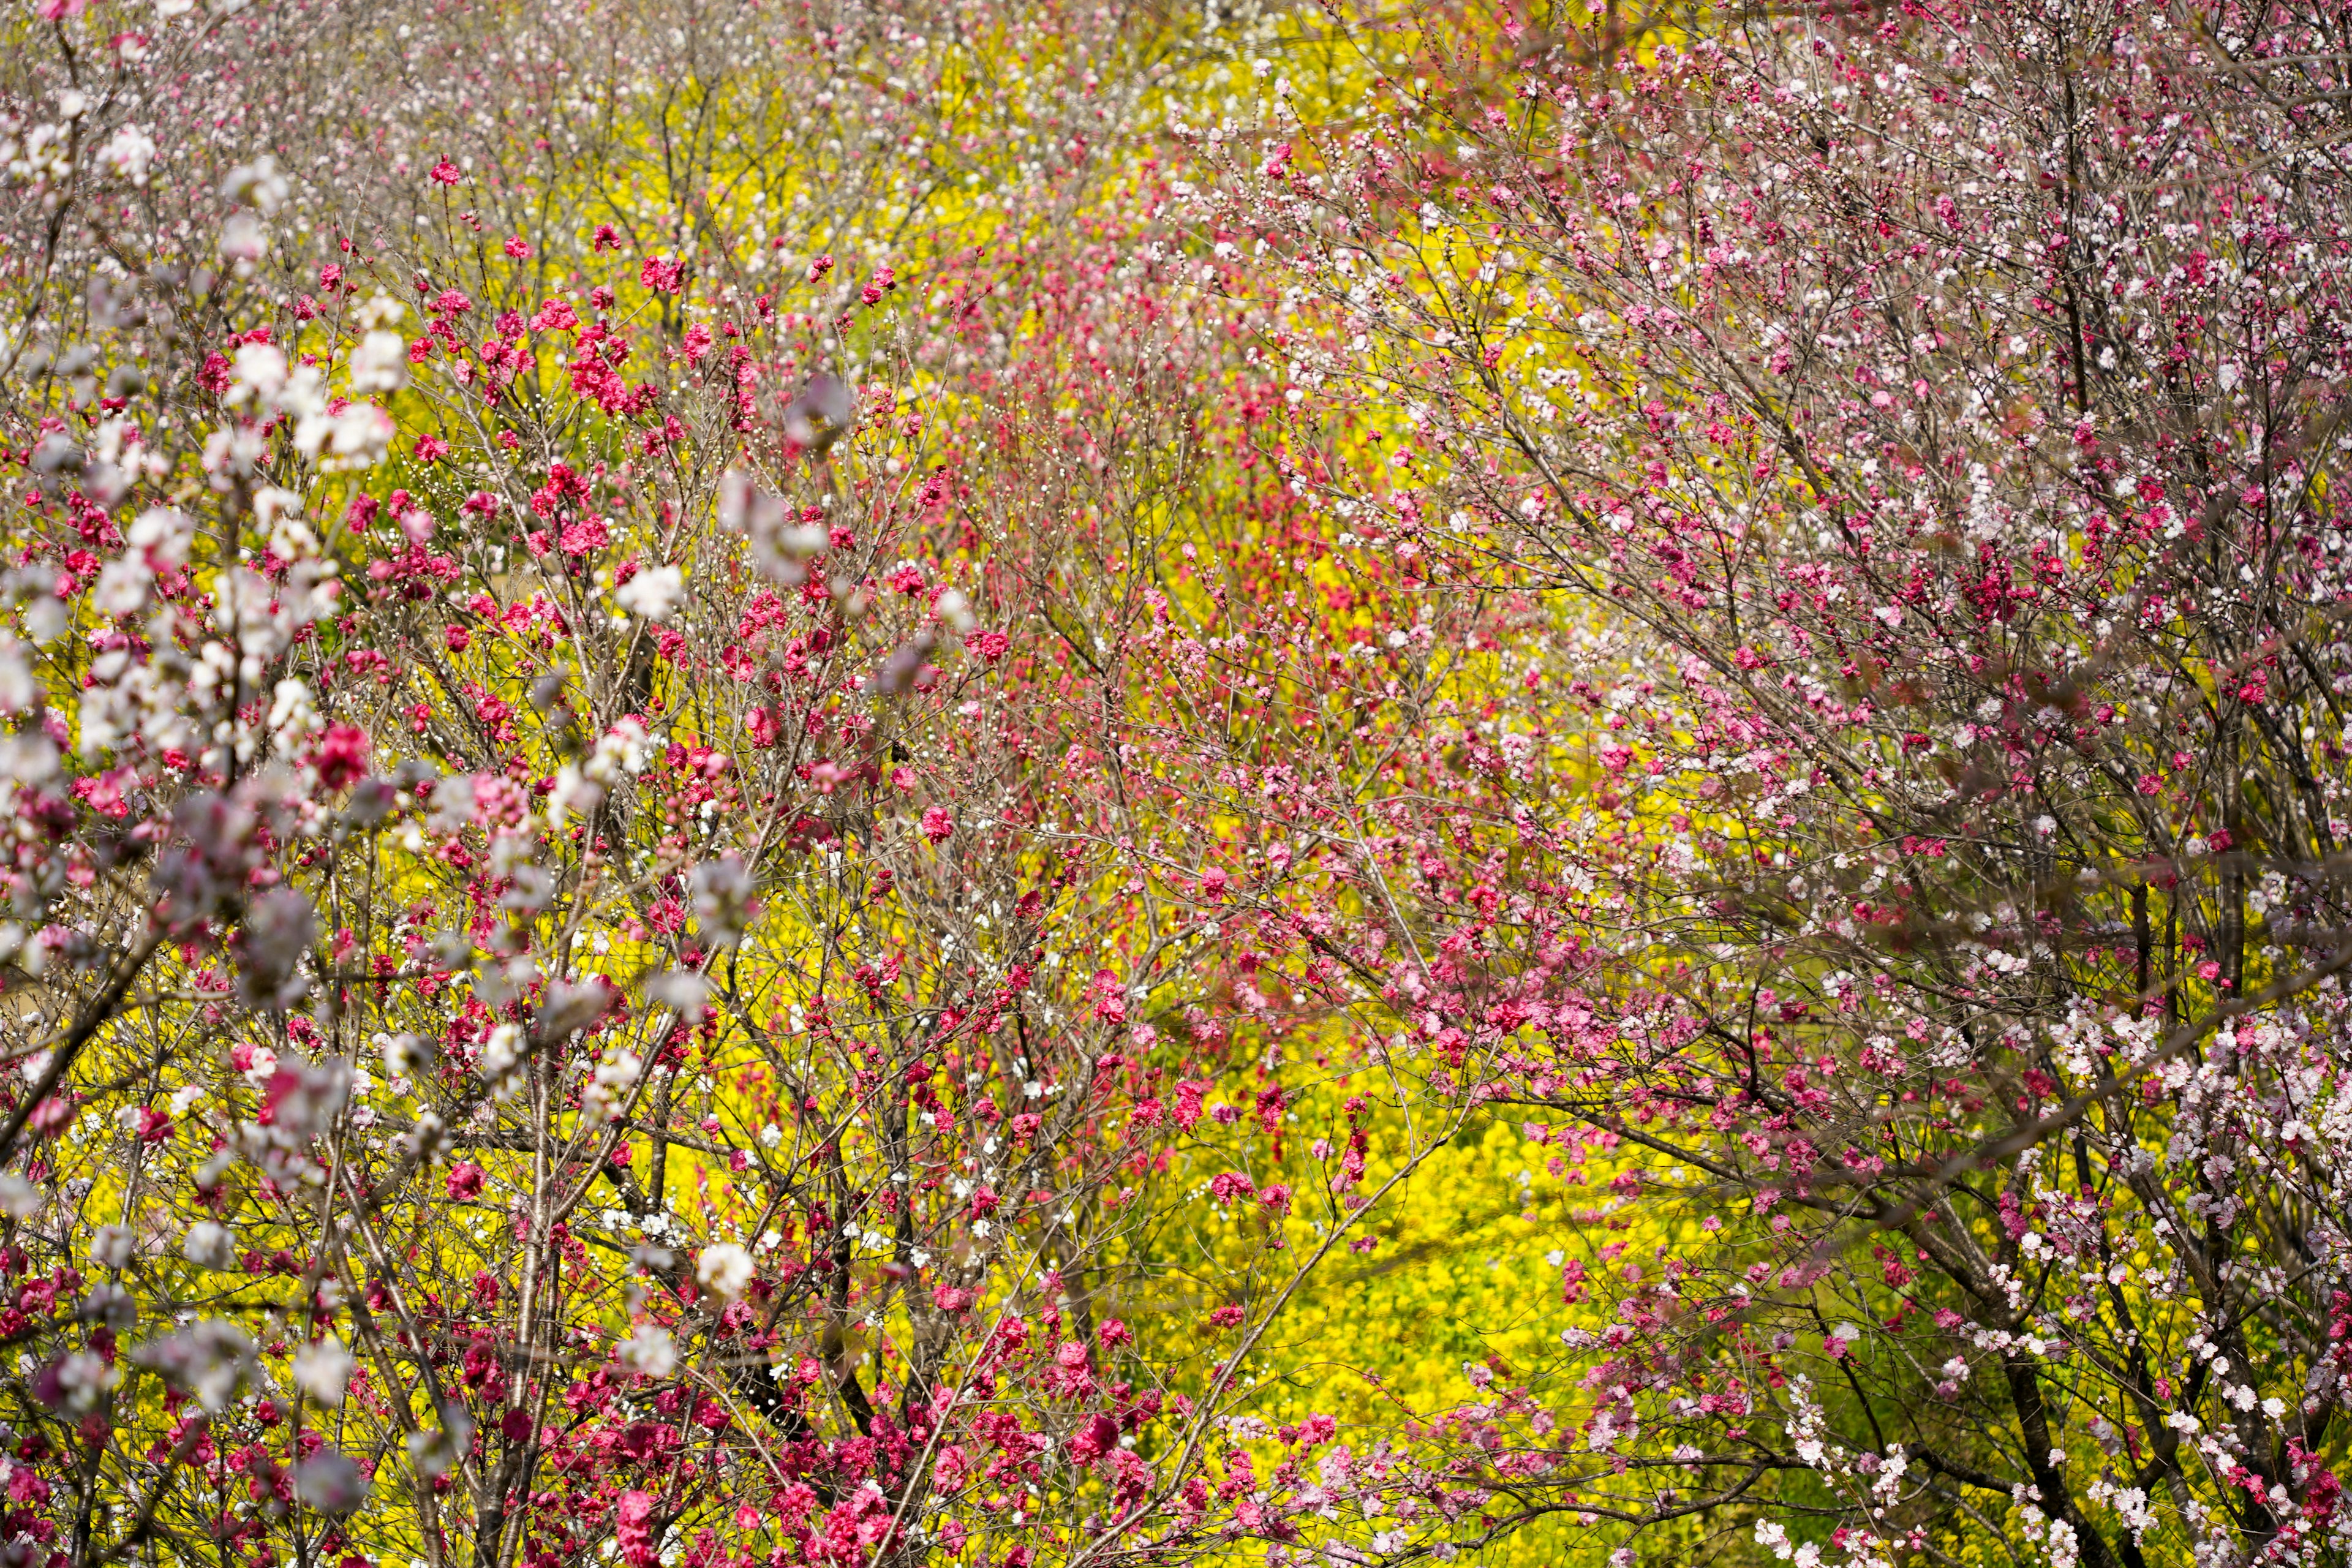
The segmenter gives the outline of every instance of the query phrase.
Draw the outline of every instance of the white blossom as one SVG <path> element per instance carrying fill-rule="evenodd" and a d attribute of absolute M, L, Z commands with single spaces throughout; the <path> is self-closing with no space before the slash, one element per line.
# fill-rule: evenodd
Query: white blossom
<path fill-rule="evenodd" d="M 750 1254 L 740 1245 L 721 1242 L 703 1247 L 697 1259 L 695 1279 L 706 1290 L 723 1300 L 731 1301 L 740 1297 L 751 1282 L 753 1268 Z"/>
<path fill-rule="evenodd" d="M 354 1358 L 339 1339 L 331 1333 L 314 1342 L 303 1345 L 295 1352 L 290 1370 L 294 1381 L 311 1397 L 325 1405 L 337 1406 L 343 1402 L 346 1387 L 354 1364 Z"/>
<path fill-rule="evenodd" d="M 674 1339 L 667 1331 L 652 1324 L 640 1324 L 616 1346 L 616 1358 L 630 1370 L 656 1379 L 667 1378 L 674 1372 L 677 1360 Z"/>
<path fill-rule="evenodd" d="M 643 568 L 614 591 L 614 597 L 624 608 L 650 621 L 666 621 L 685 595 L 682 571 L 674 565 Z"/>

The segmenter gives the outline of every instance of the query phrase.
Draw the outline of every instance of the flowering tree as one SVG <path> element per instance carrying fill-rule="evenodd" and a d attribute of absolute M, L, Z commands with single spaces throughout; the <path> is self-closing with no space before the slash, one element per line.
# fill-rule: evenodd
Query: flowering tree
<path fill-rule="evenodd" d="M 1094 156 L 1140 110 L 1153 31 L 1112 11 L 1044 19 L 968 6 L 855 26 L 690 8 L 541 15 L 163 7 L 142 22 L 62 4 L 22 28 L 9 70 L 5 430 L 16 473 L 6 583 L 7 1081 L 0 1113 L 11 1454 L 0 1540 L 13 1563 L 215 1552 L 245 1562 L 834 1561 L 1097 1555 L 1213 1541 L 1244 1487 L 1211 1498 L 1200 1476 L 1247 1346 L 1339 1235 L 1286 1249 L 1286 1186 L 1192 1168 L 1226 1047 L 1217 929 L 1137 846 L 1192 803 L 1122 787 L 1143 684 L 1103 657 L 1143 602 L 1075 568 L 1148 545 L 1225 408 L 1219 307 L 1149 255 L 1155 174 Z M 1211 1246 L 1178 1245 L 1197 1205 L 1255 1216 Z M 1280 1160 L 1280 1091 L 1254 1118 Z M 289 93 L 265 120 L 257 72 Z"/>
<path fill-rule="evenodd" d="M 2345 724 L 2335 462 L 2345 447 L 2340 6 L 1875 8 L 1654 23 L 1621 13 L 1206 17 L 959 5 L 782 15 L 756 6 L 110 8 L 62 0 L 13 22 L 0 77 L 0 436 L 14 474 L 0 581 L 0 1311 L 7 1562 L 664 1563 L 1409 1560 L 1475 1551 L 1892 1563 L 2012 1550 L 2059 1563 L 2334 1560 L 2351 1293 L 2341 1202 Z M 1555 1355 L 1469 1360 L 1466 1390 L 1339 1381 L 1286 1348 L 1336 1264 L 1388 1290 L 1382 1226 L 1441 1200 L 1427 1173 L 1507 1120 L 1549 1169 L 1511 1195 L 1515 1224 L 1560 1202 Z"/>
<path fill-rule="evenodd" d="M 1996 1536 L 2053 1562 L 2333 1561 L 2347 1289 L 2341 1204 L 2343 678 L 2336 478 L 2346 368 L 2343 190 L 2334 142 L 2344 17 L 2336 6 L 2084 7 L 2056 4 L 1759 18 L 1668 41 L 1504 17 L 1499 62 L 1483 28 L 1401 37 L 1379 16 L 1350 36 L 1386 85 L 1349 137 L 1318 136 L 1269 94 L 1264 137 L 1219 131 L 1233 202 L 1204 214 L 1275 248 L 1325 326 L 1298 339 L 1293 370 L 1328 407 L 1378 412 L 1410 482 L 1327 493 L 1454 583 L 1556 591 L 1559 618 L 1537 676 L 1565 689 L 1536 746 L 1592 783 L 1572 808 L 1517 787 L 1525 847 L 1506 883 L 1562 901 L 1576 947 L 1527 942 L 1456 968 L 1428 1016 L 1465 1041 L 1481 1097 L 1524 1106 L 1560 1160 L 1648 1216 L 1656 1255 L 1598 1237 L 1567 1249 L 1562 1289 L 1597 1316 L 1540 1378 L 1507 1378 L 1440 1424 L 1420 1521 L 1328 1526 L 1336 1547 L 1378 1556 L 1476 1542 L 1559 1513 L 1662 1534 L 1736 1525 L 1774 1557 L 1877 1562 Z"/>

